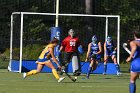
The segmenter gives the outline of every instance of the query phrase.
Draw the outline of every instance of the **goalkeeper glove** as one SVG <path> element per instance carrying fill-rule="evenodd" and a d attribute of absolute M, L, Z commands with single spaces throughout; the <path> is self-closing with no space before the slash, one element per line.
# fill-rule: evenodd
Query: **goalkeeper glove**
<path fill-rule="evenodd" d="M 78 52 L 81 54 L 85 53 L 84 52 L 81 44 L 78 48 Z"/>

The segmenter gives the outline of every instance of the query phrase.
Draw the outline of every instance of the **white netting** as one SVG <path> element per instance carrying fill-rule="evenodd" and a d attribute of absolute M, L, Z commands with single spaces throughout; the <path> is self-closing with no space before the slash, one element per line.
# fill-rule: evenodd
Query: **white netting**
<path fill-rule="evenodd" d="M 28 13 L 23 15 L 23 23 L 21 23 L 21 15 L 14 15 L 13 22 L 13 34 L 12 39 L 13 37 L 13 42 L 11 43 L 12 49 L 11 47 L 12 52 L 11 56 L 11 60 L 21 60 L 19 59 L 26 60 L 36 60 L 44 47 L 50 39 L 50 28 L 55 26 L 55 14 L 51 15 L 47 15 L 46 13 L 42 14 L 41 13 L 37 14 Z M 77 35 L 80 39 L 81 44 L 84 46 L 84 50 L 87 51 L 87 46 L 90 41 L 91 43 L 91 38 L 95 33 L 99 39 L 102 43 L 102 45 L 105 40 L 106 30 L 108 30 L 108 35 L 112 36 L 113 39 L 117 46 L 117 38 L 118 26 L 117 21 L 118 23 L 118 17 L 108 17 L 108 22 L 106 22 L 106 20 L 107 16 L 96 16 L 76 15 L 78 16 L 71 14 L 72 16 L 63 14 L 65 15 L 59 15 L 59 28 L 60 26 L 62 30 L 61 37 L 62 35 L 61 39 L 62 39 L 67 36 L 69 28 L 70 30 L 71 28 L 75 30 Z M 23 32 L 22 43 L 21 40 L 21 35 L 20 30 L 21 32 L 21 24 L 23 24 Z M 105 28 L 107 27 L 108 29 Z M 22 57 L 21 55 L 22 52 Z M 22 51 L 21 49 L 22 47 Z"/>

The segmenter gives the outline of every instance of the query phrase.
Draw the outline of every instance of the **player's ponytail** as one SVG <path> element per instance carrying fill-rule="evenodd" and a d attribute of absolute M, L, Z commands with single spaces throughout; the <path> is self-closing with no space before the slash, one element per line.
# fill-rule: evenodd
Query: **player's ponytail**
<path fill-rule="evenodd" d="M 59 41 L 55 36 L 50 42 L 52 44 L 60 42 Z"/>
<path fill-rule="evenodd" d="M 136 38 L 140 38 L 140 30 L 136 30 L 135 29 L 134 34 Z"/>

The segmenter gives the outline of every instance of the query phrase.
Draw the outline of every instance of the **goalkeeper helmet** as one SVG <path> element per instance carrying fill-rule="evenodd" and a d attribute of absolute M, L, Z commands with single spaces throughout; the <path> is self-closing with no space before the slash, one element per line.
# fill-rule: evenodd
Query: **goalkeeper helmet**
<path fill-rule="evenodd" d="M 107 42 L 110 43 L 111 43 L 112 39 L 112 37 L 108 36 L 107 37 Z"/>
<path fill-rule="evenodd" d="M 92 38 L 92 42 L 94 45 L 97 41 L 97 38 L 95 34 Z"/>
<path fill-rule="evenodd" d="M 68 33 L 72 38 L 75 36 L 75 33 L 73 29 L 70 29 Z"/>

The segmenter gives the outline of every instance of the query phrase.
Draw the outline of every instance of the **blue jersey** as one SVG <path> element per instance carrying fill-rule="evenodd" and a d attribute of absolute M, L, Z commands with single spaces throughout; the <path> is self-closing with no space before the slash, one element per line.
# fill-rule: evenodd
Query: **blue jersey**
<path fill-rule="evenodd" d="M 137 48 L 133 56 L 133 59 L 140 57 L 140 46 L 137 46 Z M 135 40 L 136 42 L 140 42 L 140 40 Z"/>
<path fill-rule="evenodd" d="M 90 47 L 91 52 L 90 53 L 90 57 L 92 54 L 96 55 L 96 58 L 94 59 L 100 59 L 101 58 L 101 54 L 97 54 L 98 50 L 99 52 L 99 47 L 98 43 L 93 44 L 92 42 L 91 44 L 91 49 Z"/>
<path fill-rule="evenodd" d="M 137 48 L 133 56 L 133 61 L 132 61 L 130 70 L 133 72 L 140 72 L 140 46 L 137 46 Z M 140 40 L 135 40 L 135 42 L 139 42 L 140 44 Z"/>
<path fill-rule="evenodd" d="M 106 55 L 109 56 L 116 55 L 116 52 L 114 52 L 114 44 L 112 43 L 108 44 L 106 41 Z"/>
<path fill-rule="evenodd" d="M 96 54 L 99 50 L 99 48 L 98 44 L 95 44 L 91 43 L 91 52 L 92 54 Z"/>

